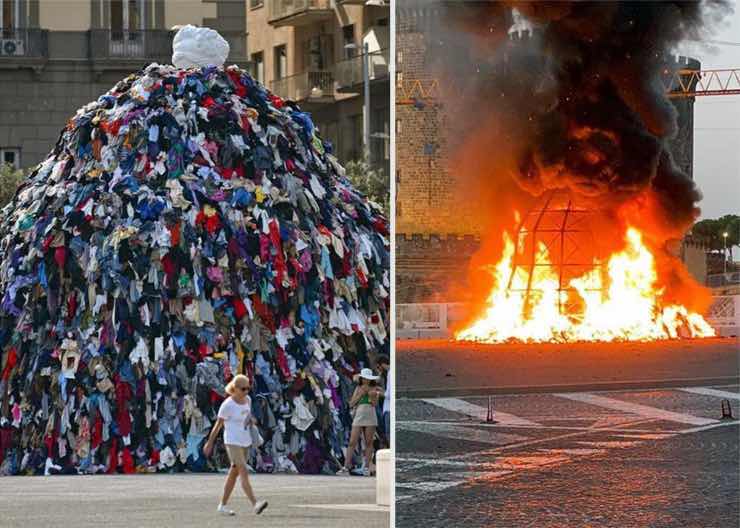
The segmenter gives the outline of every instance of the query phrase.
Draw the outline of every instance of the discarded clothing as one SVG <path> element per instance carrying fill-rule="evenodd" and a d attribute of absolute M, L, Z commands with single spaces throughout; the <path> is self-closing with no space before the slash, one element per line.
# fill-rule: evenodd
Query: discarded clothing
<path fill-rule="evenodd" d="M 308 116 L 295 103 L 278 98 L 237 67 L 180 69 L 154 64 L 124 79 L 96 101 L 81 108 L 69 122 L 48 158 L 38 165 L 3 212 L 0 241 L 0 474 L 131 472 L 206 470 L 201 447 L 224 397 L 224 385 L 238 372 L 252 379 L 252 406 L 264 443 L 259 450 L 257 467 L 265 471 L 313 471 L 340 467 L 351 424 L 346 389 L 353 374 L 373 363 L 374 355 L 387 348 L 390 280 L 388 226 L 380 210 L 352 187 Z"/>

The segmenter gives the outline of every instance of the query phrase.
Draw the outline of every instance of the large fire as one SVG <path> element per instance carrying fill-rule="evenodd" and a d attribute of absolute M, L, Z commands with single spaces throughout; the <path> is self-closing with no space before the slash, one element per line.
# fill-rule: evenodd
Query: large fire
<path fill-rule="evenodd" d="M 570 280 L 567 288 L 560 288 L 556 268 L 551 266 L 549 250 L 542 242 L 537 243 L 535 263 L 529 270 L 514 265 L 516 253 L 525 251 L 521 245 L 517 246 L 508 233 L 504 232 L 503 256 L 491 270 L 494 276 L 494 286 L 487 300 L 482 315 L 470 325 L 454 334 L 457 340 L 494 343 L 515 340 L 527 342 L 600 341 L 650 341 L 683 337 L 708 337 L 716 335 L 714 330 L 700 314 L 690 311 L 683 305 L 661 303 L 664 289 L 658 287 L 655 258 L 643 241 L 641 233 L 635 227 L 628 227 L 624 238 L 625 245 L 623 249 L 610 255 L 604 265 L 594 258 L 593 268 Z"/>

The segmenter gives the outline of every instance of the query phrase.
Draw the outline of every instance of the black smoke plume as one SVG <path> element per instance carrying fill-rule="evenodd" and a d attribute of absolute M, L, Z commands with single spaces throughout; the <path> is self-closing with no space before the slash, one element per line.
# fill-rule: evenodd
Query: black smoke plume
<path fill-rule="evenodd" d="M 536 196 L 552 188 L 566 188 L 614 209 L 638 196 L 649 196 L 655 228 L 667 237 L 680 235 L 698 215 L 697 203 L 702 195 L 689 177 L 676 167 L 668 147 L 677 130 L 677 112 L 667 97 L 661 78 L 677 44 L 684 39 L 697 40 L 732 8 L 723 0 L 700 1 L 608 2 L 558 1 L 448 3 L 448 27 L 439 31 L 438 63 L 451 83 L 468 85 L 455 95 L 461 107 L 454 109 L 455 116 L 468 114 L 471 118 L 459 120 L 453 139 L 463 146 L 473 134 L 491 134 L 488 156 L 511 157 L 511 175 L 521 188 Z M 511 9 L 515 8 L 535 29 L 527 38 L 506 38 L 513 24 Z M 467 60 L 450 60 L 450 54 L 467 54 Z M 496 120 L 496 126 L 480 127 L 483 120 Z M 477 65 L 474 73 L 462 71 L 471 63 Z M 495 145 L 507 144 L 507 152 L 497 152 Z"/>

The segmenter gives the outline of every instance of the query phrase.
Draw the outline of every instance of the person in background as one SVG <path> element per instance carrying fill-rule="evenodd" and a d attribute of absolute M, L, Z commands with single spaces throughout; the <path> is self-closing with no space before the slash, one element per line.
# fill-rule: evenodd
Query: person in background
<path fill-rule="evenodd" d="M 365 443 L 364 456 L 365 460 L 363 475 L 368 476 L 372 474 L 371 468 L 374 451 L 374 437 L 378 423 L 376 408 L 382 391 L 377 385 L 378 376 L 373 374 L 372 370 L 364 367 L 359 375 L 359 382 L 350 400 L 349 405 L 354 411 L 354 415 L 348 448 L 346 453 L 344 465 L 336 474 L 349 474 L 351 468 L 353 455 L 362 433 Z"/>
<path fill-rule="evenodd" d="M 251 400 L 248 394 L 250 387 L 249 377 L 239 373 L 228 384 L 225 389 L 229 395 L 220 406 L 218 413 L 218 418 L 212 429 L 203 451 L 206 457 L 210 456 L 213 450 L 214 443 L 220 431 L 224 428 L 224 442 L 231 465 L 224 486 L 223 495 L 217 509 L 218 513 L 225 515 L 235 515 L 234 511 L 226 507 L 238 476 L 240 479 L 241 485 L 256 514 L 262 513 L 268 505 L 267 501 L 257 501 L 253 492 L 249 479 L 246 457 L 248 448 L 252 445 L 250 427 L 254 422 L 251 411 Z"/>
<path fill-rule="evenodd" d="M 391 392 L 390 369 L 390 364 L 388 356 L 384 355 L 378 357 L 377 363 L 380 374 L 380 380 L 381 384 L 384 389 L 384 394 L 382 402 L 381 419 L 382 419 L 384 439 L 387 447 L 390 448 L 391 442 L 390 414 L 391 410 Z"/>

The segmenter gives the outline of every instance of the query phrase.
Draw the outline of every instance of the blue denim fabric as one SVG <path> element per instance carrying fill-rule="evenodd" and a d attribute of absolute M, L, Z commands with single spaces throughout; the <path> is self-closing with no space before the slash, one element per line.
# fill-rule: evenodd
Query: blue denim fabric
<path fill-rule="evenodd" d="M 331 263 L 329 252 L 326 246 L 322 246 L 321 251 L 321 266 L 325 276 L 329 279 L 334 279 L 334 275 Z"/>

